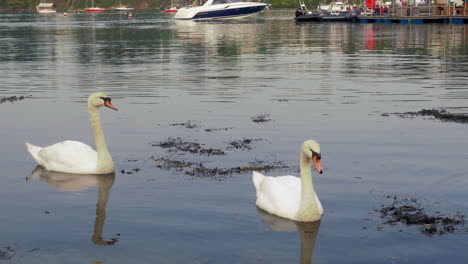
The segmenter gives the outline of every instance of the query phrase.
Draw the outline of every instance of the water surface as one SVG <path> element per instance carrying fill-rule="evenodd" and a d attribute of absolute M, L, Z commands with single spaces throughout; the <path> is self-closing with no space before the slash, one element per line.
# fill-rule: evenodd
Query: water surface
<path fill-rule="evenodd" d="M 0 96 L 28 96 L 23 101 L 0 103 L 1 147 L 0 207 L 1 211 L 0 262 L 12 263 L 299 263 L 345 263 L 463 263 L 466 258 L 466 232 L 430 236 L 422 234 L 417 227 L 383 225 L 376 208 L 392 202 L 386 196 L 411 197 L 419 200 L 428 212 L 439 212 L 449 215 L 468 212 L 466 152 L 468 139 L 467 126 L 420 118 L 404 119 L 390 113 L 434 108 L 466 113 L 468 97 L 467 74 L 467 25 L 326 24 L 296 23 L 291 10 L 269 10 L 252 19 L 224 22 L 174 21 L 170 14 L 136 12 L 133 19 L 114 13 L 41 16 L 34 14 L 4 14 L 0 16 Z M 319 224 L 301 225 L 266 215 L 255 208 L 255 192 L 249 172 L 220 177 L 188 176 L 183 171 L 158 169 L 154 160 L 163 157 L 202 163 L 208 167 L 231 168 L 257 161 L 284 163 L 289 169 L 270 171 L 270 175 L 298 174 L 298 153 L 301 142 L 312 137 L 320 142 L 325 173 L 314 177 L 314 184 L 326 212 Z M 106 138 L 117 168 L 115 175 L 81 177 L 43 172 L 31 175 L 37 167 L 24 146 L 25 141 L 44 146 L 66 139 L 78 140 L 94 145 L 86 110 L 87 95 L 99 90 L 110 96 L 120 111 L 101 110 Z M 183 153 L 178 155 L 151 145 L 175 137 L 227 151 L 225 156 L 211 156 Z M 250 150 L 228 149 L 228 141 L 255 138 Z M 272 121 L 263 123 L 252 122 L 252 117 L 267 114 Z M 194 122 L 198 126 L 190 129 L 174 123 Z"/>

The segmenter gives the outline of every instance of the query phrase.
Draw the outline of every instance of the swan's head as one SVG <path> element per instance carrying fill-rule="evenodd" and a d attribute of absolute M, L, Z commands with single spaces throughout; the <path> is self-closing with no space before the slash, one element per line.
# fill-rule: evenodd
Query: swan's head
<path fill-rule="evenodd" d="M 315 141 L 313 140 L 308 140 L 303 143 L 302 148 L 302 152 L 310 159 L 311 159 L 318 173 L 322 174 L 323 173 L 323 169 L 320 161 L 321 159 L 320 145 Z"/>
<path fill-rule="evenodd" d="M 92 94 L 91 94 L 88 99 L 88 106 L 93 106 L 97 108 L 100 107 L 105 106 L 115 110 L 118 110 L 116 106 L 114 106 L 111 102 L 111 98 L 110 98 L 103 93 L 101 92 L 97 92 Z"/>

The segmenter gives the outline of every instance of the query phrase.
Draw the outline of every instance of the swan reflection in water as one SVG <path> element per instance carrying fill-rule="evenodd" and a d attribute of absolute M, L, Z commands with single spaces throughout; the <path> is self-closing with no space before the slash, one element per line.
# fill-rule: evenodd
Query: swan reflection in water
<path fill-rule="evenodd" d="M 262 221 L 266 226 L 275 231 L 299 232 L 301 240 L 301 251 L 300 264 L 311 264 L 312 262 L 313 251 L 314 249 L 320 225 L 320 221 L 312 222 L 299 222 L 276 216 L 268 213 L 258 208 L 257 207 L 257 211 L 260 216 Z"/>
<path fill-rule="evenodd" d="M 94 231 L 91 239 L 94 244 L 99 245 L 113 245 L 120 240 L 117 238 L 112 238 L 105 241 L 102 236 L 106 215 L 106 206 L 110 192 L 115 180 L 115 173 L 105 174 L 75 174 L 49 171 L 39 166 L 38 166 L 26 180 L 33 180 L 37 178 L 44 182 L 61 191 L 81 191 L 97 185 L 99 190 L 98 193 L 98 199 L 96 207 L 96 217 L 94 225 Z"/>

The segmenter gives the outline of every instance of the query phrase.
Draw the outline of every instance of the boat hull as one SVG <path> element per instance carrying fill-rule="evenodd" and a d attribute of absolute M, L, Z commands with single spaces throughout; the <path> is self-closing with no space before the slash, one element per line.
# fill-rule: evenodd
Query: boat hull
<path fill-rule="evenodd" d="M 297 14 L 295 18 L 296 21 L 319 22 L 358 22 L 360 18 L 358 17 L 360 16 L 359 12 L 350 11 L 348 12 L 333 13 L 325 12 L 314 13 L 302 14 Z"/>
<path fill-rule="evenodd" d="M 38 10 L 38 13 L 43 14 L 50 14 L 57 13 L 57 11 L 55 10 L 48 9 L 44 10 Z"/>
<path fill-rule="evenodd" d="M 52 2 L 41 2 L 36 7 L 37 12 L 41 14 L 49 14 L 56 13 L 56 8 L 54 3 Z"/>
<path fill-rule="evenodd" d="M 104 12 L 107 10 L 104 8 L 95 7 L 91 7 L 89 8 L 85 8 L 84 11 L 87 12 Z"/>
<path fill-rule="evenodd" d="M 120 8 L 118 7 L 113 9 L 114 11 L 125 12 L 134 11 L 134 8 L 126 7 L 122 7 Z"/>
<path fill-rule="evenodd" d="M 185 8 L 180 8 L 174 17 L 177 19 L 193 19 L 198 20 L 221 19 L 241 18 L 254 15 L 259 12 L 265 9 L 265 7 L 268 5 L 264 3 L 258 3 L 242 2 L 244 3 L 239 3 L 216 5 L 206 8 L 203 6 L 199 7 Z"/>
<path fill-rule="evenodd" d="M 167 9 L 164 9 L 163 12 L 166 13 L 177 13 L 177 11 L 180 11 L 176 8 L 171 8 Z"/>

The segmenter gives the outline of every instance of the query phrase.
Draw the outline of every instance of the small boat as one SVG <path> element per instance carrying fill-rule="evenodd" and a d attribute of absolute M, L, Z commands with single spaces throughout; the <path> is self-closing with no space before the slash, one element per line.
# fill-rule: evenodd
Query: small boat
<path fill-rule="evenodd" d="M 178 9 L 175 7 L 171 7 L 171 8 L 163 10 L 163 12 L 168 13 L 173 13 L 178 12 Z"/>
<path fill-rule="evenodd" d="M 94 0 L 92 0 L 92 2 L 91 7 L 88 7 L 83 10 L 86 12 L 105 12 L 106 10 L 106 8 L 95 7 L 94 4 Z"/>
<path fill-rule="evenodd" d="M 337 2 L 336 1 L 337 5 L 332 4 L 325 6 L 319 6 L 317 11 L 309 11 L 302 0 L 300 6 L 295 13 L 295 20 L 298 21 L 321 22 L 355 22 L 359 21 L 360 10 L 352 7 L 348 5 L 345 5 L 341 2 Z"/>
<path fill-rule="evenodd" d="M 123 6 L 118 6 L 113 9 L 115 11 L 123 12 L 134 11 L 134 8 Z"/>
<path fill-rule="evenodd" d="M 174 6 L 173 0 L 171 0 L 171 7 L 168 9 L 163 10 L 163 12 L 168 13 L 174 13 L 178 11 L 178 8 Z"/>
<path fill-rule="evenodd" d="M 118 5 L 112 9 L 115 11 L 123 12 L 127 12 L 134 11 L 134 8 L 130 7 L 126 7 L 128 6 L 122 4 L 120 0 L 119 1 L 119 5 Z"/>
<path fill-rule="evenodd" d="M 241 2 L 238 0 L 208 0 L 202 6 L 188 7 L 184 7 L 180 8 L 174 17 L 176 19 L 195 19 L 199 20 L 218 19 L 241 18 L 254 15 L 259 12 L 263 10 L 267 7 L 267 3 L 255 2 Z"/>
<path fill-rule="evenodd" d="M 55 3 L 51 2 L 47 2 L 41 1 L 36 7 L 37 12 L 41 14 L 45 14 L 56 13 L 56 8 Z"/>

